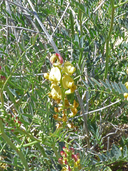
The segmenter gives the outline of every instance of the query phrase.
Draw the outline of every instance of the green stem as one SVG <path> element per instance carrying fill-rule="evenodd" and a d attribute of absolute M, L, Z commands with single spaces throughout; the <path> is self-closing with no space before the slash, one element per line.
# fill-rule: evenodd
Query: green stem
<path fill-rule="evenodd" d="M 62 94 L 62 96 L 63 108 L 65 107 L 65 99 L 64 101 L 65 97 L 65 92 L 62 81 L 62 71 L 61 74 L 61 78 L 60 82 Z"/>
<path fill-rule="evenodd" d="M 31 140 L 36 141 L 38 141 L 38 143 L 41 143 L 41 140 L 36 138 L 35 137 L 24 130 L 20 128 L 17 128 L 17 130 L 15 130 L 23 134 L 23 135 L 27 135 L 26 136 L 31 138 Z"/>
<path fill-rule="evenodd" d="M 128 0 L 125 0 L 127 1 L 117 4 L 119 5 L 114 5 L 114 8 L 117 8 L 125 4 L 126 3 L 128 3 Z"/>
<path fill-rule="evenodd" d="M 83 33 L 82 28 L 82 12 L 80 8 L 79 11 L 79 19 L 80 27 L 80 31 L 79 42 L 80 44 L 80 38 L 82 38 L 82 31 Z M 80 45 L 79 43 L 79 46 L 80 54 L 78 64 L 80 67 L 82 57 L 83 55 L 83 50 L 81 49 L 82 47 Z M 79 4 L 80 3 L 82 2 L 79 0 Z"/>
<path fill-rule="evenodd" d="M 20 146 L 17 148 L 20 149 L 22 147 L 26 147 L 31 146 L 40 142 L 36 141 L 34 141 Z"/>
<path fill-rule="evenodd" d="M 52 146 L 56 156 L 57 160 L 58 160 L 60 156 L 58 154 L 57 150 L 55 146 L 55 142 L 53 142 L 53 146 Z"/>
<path fill-rule="evenodd" d="M 4 129 L 2 121 L 2 119 L 0 119 L 0 134 L 2 138 L 6 141 L 8 145 L 10 145 L 11 148 L 16 151 L 16 152 L 19 156 L 22 162 L 25 167 L 25 170 L 28 171 L 29 170 L 28 165 L 26 161 L 22 152 L 11 142 L 10 138 L 8 138 L 8 136 L 4 133 Z"/>
<path fill-rule="evenodd" d="M 79 17 L 80 29 L 80 34 L 82 37 L 82 12 L 80 8 L 79 9 Z M 81 3 L 80 0 L 79 1 L 79 3 Z"/>
<path fill-rule="evenodd" d="M 0 98 L 2 108 L 4 105 L 4 100 L 3 96 L 3 92 L 0 88 Z"/>
<path fill-rule="evenodd" d="M 108 72 L 109 56 L 109 50 L 110 52 L 109 47 L 109 43 L 112 31 L 114 20 L 114 0 L 111 0 L 111 5 L 112 9 L 111 16 L 111 23 L 109 32 L 108 36 L 106 40 L 106 60 L 105 73 L 105 80 L 107 78 Z"/>

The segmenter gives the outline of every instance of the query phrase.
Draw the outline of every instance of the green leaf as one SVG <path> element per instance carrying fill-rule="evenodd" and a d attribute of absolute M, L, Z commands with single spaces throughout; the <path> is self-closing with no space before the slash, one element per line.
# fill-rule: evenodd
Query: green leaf
<path fill-rule="evenodd" d="M 87 88 L 89 88 L 89 86 L 82 78 L 82 81 L 86 87 Z"/>
<path fill-rule="evenodd" d="M 72 36 L 74 36 L 74 20 L 71 10 L 70 12 L 70 16 L 71 26 Z"/>
<path fill-rule="evenodd" d="M 96 83 L 96 86 L 97 84 L 100 89 L 101 85 L 97 80 L 92 77 L 91 76 L 91 80 Z"/>
<path fill-rule="evenodd" d="M 16 102 L 14 97 L 12 96 L 15 94 L 14 91 L 7 86 L 6 85 L 5 90 L 6 90 L 8 95 L 10 99 L 14 104 L 16 108 L 17 110 L 18 108 L 18 104 Z"/>
<path fill-rule="evenodd" d="M 106 83 L 108 86 L 110 90 L 111 91 L 112 91 L 111 86 L 108 80 L 106 78 Z"/>
<path fill-rule="evenodd" d="M 108 89 L 109 87 L 108 86 L 104 81 L 100 80 L 100 81 L 105 88 Z"/>
<path fill-rule="evenodd" d="M 92 80 L 90 80 L 92 79 L 88 77 L 88 80 L 90 84 L 91 84 L 94 89 L 95 87 L 94 83 L 95 84 Z"/>
<path fill-rule="evenodd" d="M 127 147 L 126 145 L 123 149 L 123 155 L 124 159 L 126 157 L 128 157 L 128 152 Z"/>
<path fill-rule="evenodd" d="M 114 144 L 113 144 L 111 152 L 112 152 L 114 158 L 116 158 L 116 160 L 119 159 L 120 156 L 121 158 L 122 154 L 120 148 L 119 148 Z"/>
<path fill-rule="evenodd" d="M 116 82 L 114 82 L 114 83 L 116 90 L 120 93 L 118 94 L 122 94 L 122 92 L 120 88 Z"/>

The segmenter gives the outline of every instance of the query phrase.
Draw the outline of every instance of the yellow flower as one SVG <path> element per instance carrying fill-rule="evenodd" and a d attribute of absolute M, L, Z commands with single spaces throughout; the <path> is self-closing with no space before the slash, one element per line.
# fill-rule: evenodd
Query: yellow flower
<path fill-rule="evenodd" d="M 73 112 L 68 115 L 69 117 L 73 117 L 77 114 L 74 114 Z"/>
<path fill-rule="evenodd" d="M 58 121 L 62 121 L 62 118 L 57 116 L 59 115 L 58 114 L 54 114 L 56 115 L 53 115 L 53 118 Z"/>
<path fill-rule="evenodd" d="M 127 67 L 126 72 L 128 75 L 128 69 Z"/>
<path fill-rule="evenodd" d="M 61 78 L 61 73 L 58 67 L 53 67 L 50 72 L 49 75 L 49 80 L 53 82 L 59 82 Z"/>
<path fill-rule="evenodd" d="M 56 107 L 54 107 L 54 111 L 57 112 L 58 112 L 58 108 Z"/>
<path fill-rule="evenodd" d="M 68 100 L 66 98 L 65 100 L 65 106 L 67 109 L 70 105 Z"/>
<path fill-rule="evenodd" d="M 73 123 L 67 123 L 68 128 L 74 128 L 75 127 Z"/>
<path fill-rule="evenodd" d="M 50 95 L 51 98 L 55 100 L 61 100 L 62 96 L 61 90 L 59 86 L 55 85 L 53 85 L 52 88 Z"/>
<path fill-rule="evenodd" d="M 61 171 L 67 171 L 69 170 L 65 167 L 63 167 Z"/>
<path fill-rule="evenodd" d="M 58 114 L 54 114 L 53 117 L 56 121 L 58 118 Z"/>
<path fill-rule="evenodd" d="M 124 93 L 124 98 L 128 98 L 128 93 Z"/>
<path fill-rule="evenodd" d="M 67 121 L 67 116 L 65 115 L 62 117 L 62 121 L 65 122 Z"/>
<path fill-rule="evenodd" d="M 60 122 L 56 124 L 56 127 L 58 130 L 61 126 L 62 128 L 62 122 L 61 124 Z"/>
<path fill-rule="evenodd" d="M 76 115 L 78 111 L 77 108 L 71 108 L 71 112 L 72 111 L 74 115 Z"/>
<path fill-rule="evenodd" d="M 70 88 L 71 89 L 74 85 L 74 81 L 70 76 L 66 75 L 62 78 L 63 87 L 66 89 Z"/>
<path fill-rule="evenodd" d="M 79 105 L 76 101 L 75 99 L 73 103 L 74 108 L 77 108 Z"/>
<path fill-rule="evenodd" d="M 50 61 L 52 64 L 56 62 L 61 64 L 63 63 L 63 59 L 60 54 L 56 53 L 57 54 L 53 54 L 50 58 Z M 58 61 L 56 61 L 56 60 L 57 60 Z"/>
<path fill-rule="evenodd" d="M 63 70 L 66 74 L 71 75 L 75 72 L 76 68 L 75 70 L 75 67 L 68 61 L 64 63 L 64 67 Z"/>
<path fill-rule="evenodd" d="M 76 85 L 72 85 L 74 86 L 70 89 L 66 91 L 65 92 L 66 95 L 73 93 L 76 89 L 77 88 Z"/>
<path fill-rule="evenodd" d="M 73 93 L 74 93 L 74 92 L 76 88 L 74 89 L 70 89 L 66 91 L 65 92 L 66 95 Z M 74 86 L 76 87 L 75 84 Z"/>
<path fill-rule="evenodd" d="M 50 58 L 50 62 L 53 63 L 55 62 L 57 58 L 56 54 L 53 54 Z"/>
<path fill-rule="evenodd" d="M 128 90 L 128 82 L 126 82 L 125 85 Z"/>
<path fill-rule="evenodd" d="M 49 74 L 48 73 L 44 73 L 44 77 L 45 79 L 49 79 Z"/>
<path fill-rule="evenodd" d="M 74 163 L 74 167 L 78 167 L 80 164 L 80 159 L 79 159 Z"/>

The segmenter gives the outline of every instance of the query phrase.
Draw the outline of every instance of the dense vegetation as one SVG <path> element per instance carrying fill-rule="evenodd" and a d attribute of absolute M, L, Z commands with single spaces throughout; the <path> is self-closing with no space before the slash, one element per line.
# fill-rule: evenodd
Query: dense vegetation
<path fill-rule="evenodd" d="M 0 3 L 0 90 L 0 170 L 17 171 L 29 170 L 34 171 L 80 171 L 101 171 L 121 171 L 128 170 L 128 107 L 127 97 L 128 63 L 128 0 L 101 0 L 75 0 L 71 1 L 57 0 L 1 0 Z M 55 91 L 57 87 L 62 94 L 55 96 Z M 49 72 L 55 66 L 53 70 L 57 75 Z M 72 92 L 67 94 L 67 88 Z M 55 58 L 59 64 L 55 64 Z M 69 74 L 69 68 L 73 71 Z M 56 86 L 52 84 L 56 82 Z M 71 109 L 72 113 L 68 113 Z"/>

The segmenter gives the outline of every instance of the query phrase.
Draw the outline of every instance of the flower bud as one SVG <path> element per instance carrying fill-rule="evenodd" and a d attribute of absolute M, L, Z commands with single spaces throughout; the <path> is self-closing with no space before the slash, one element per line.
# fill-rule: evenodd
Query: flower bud
<path fill-rule="evenodd" d="M 71 166 L 68 166 L 68 171 L 72 171 L 73 170 L 69 167 Z"/>
<path fill-rule="evenodd" d="M 73 147 L 71 147 L 70 149 L 74 154 L 75 151 Z"/>
<path fill-rule="evenodd" d="M 76 154 L 72 154 L 72 158 L 76 161 L 75 162 L 78 160 L 78 156 Z"/>
<path fill-rule="evenodd" d="M 63 63 L 63 59 L 60 54 L 56 53 L 57 54 L 53 54 L 50 59 L 50 61 L 52 64 L 56 62 L 57 59 L 57 63 L 58 61 L 61 65 Z"/>
<path fill-rule="evenodd" d="M 66 159 L 65 160 L 64 162 L 67 166 L 68 163 Z"/>
<path fill-rule="evenodd" d="M 57 56 L 60 63 L 62 64 L 63 63 L 63 59 L 60 54 L 56 53 L 56 57 Z"/>
<path fill-rule="evenodd" d="M 5 82 L 6 78 L 6 77 L 1 75 L 1 80 L 4 80 Z"/>
<path fill-rule="evenodd" d="M 61 164 L 63 164 L 63 158 L 62 157 L 58 159 L 58 162 Z"/>
<path fill-rule="evenodd" d="M 66 152 L 62 151 L 60 152 L 61 156 L 64 156 L 66 154 L 64 153 Z"/>

